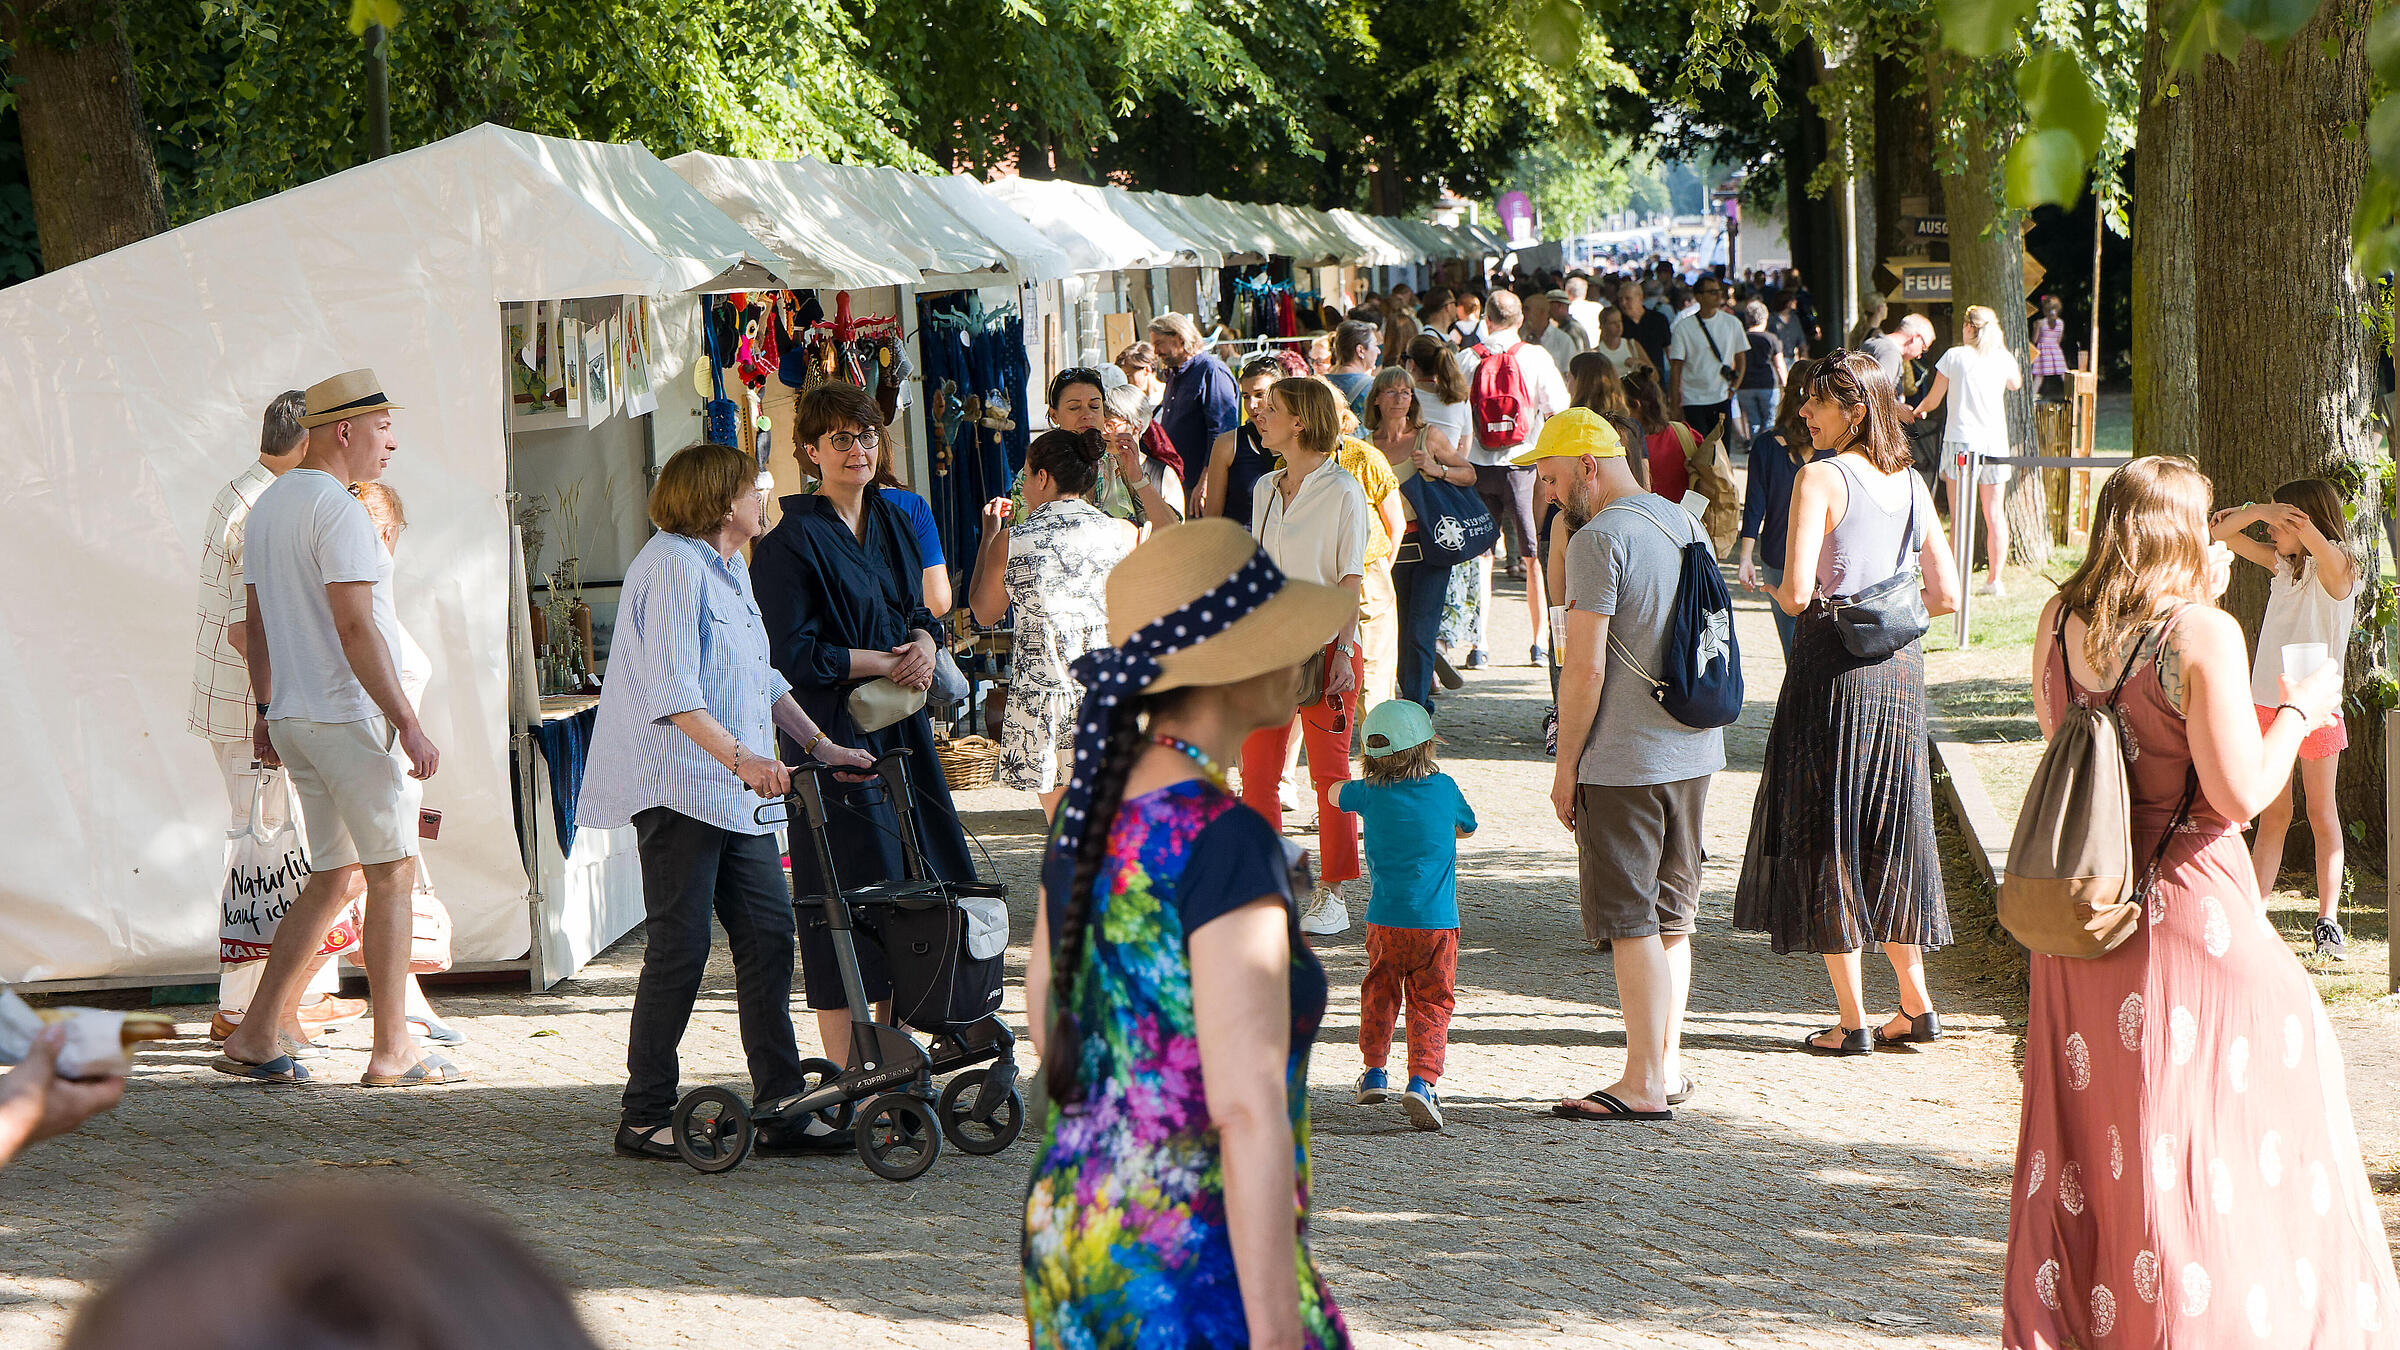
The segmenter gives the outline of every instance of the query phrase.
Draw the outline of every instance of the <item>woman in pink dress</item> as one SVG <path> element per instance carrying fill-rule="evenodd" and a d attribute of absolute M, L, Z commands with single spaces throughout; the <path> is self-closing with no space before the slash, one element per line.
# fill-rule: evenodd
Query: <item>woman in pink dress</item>
<path fill-rule="evenodd" d="M 2203 1350 L 2255 1346 L 2292 1350 L 2389 1350 L 2400 1345 L 2400 1288 L 2350 1120 L 2339 1053 L 2313 984 L 2265 916 L 2239 830 L 2287 780 L 2301 737 L 2329 721 L 2341 691 L 2332 674 L 2282 682 L 2283 704 L 2263 734 L 2251 706 L 2243 633 L 2214 603 L 2230 563 L 2208 546 L 2209 482 L 2188 459 L 2152 456 L 2119 471 L 2101 491 L 2089 559 L 2043 613 L 2032 672 L 2037 713 L 2047 733 L 2068 701 L 2099 702 L 2130 664 L 2120 701 L 2132 791 L 2135 858 L 2150 859 L 2194 782 L 2189 819 L 2165 850 L 2140 930 L 2098 960 L 2033 956 L 2022 1119 L 2005 1271 L 2003 1344 L 2011 1350 Z"/>

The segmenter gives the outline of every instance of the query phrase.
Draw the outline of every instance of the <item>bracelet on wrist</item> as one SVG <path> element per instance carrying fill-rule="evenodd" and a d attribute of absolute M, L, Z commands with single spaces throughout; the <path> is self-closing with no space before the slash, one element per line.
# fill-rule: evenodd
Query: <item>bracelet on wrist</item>
<path fill-rule="evenodd" d="M 2305 712 L 2296 705 L 2287 702 L 2277 705 L 2274 715 L 2278 717 L 2283 710 L 2290 710 L 2301 714 L 2304 722 L 2308 720 Z"/>
<path fill-rule="evenodd" d="M 814 757 L 814 753 L 817 746 L 827 739 L 826 733 L 820 728 L 802 747 L 802 752 L 804 756 Z"/>

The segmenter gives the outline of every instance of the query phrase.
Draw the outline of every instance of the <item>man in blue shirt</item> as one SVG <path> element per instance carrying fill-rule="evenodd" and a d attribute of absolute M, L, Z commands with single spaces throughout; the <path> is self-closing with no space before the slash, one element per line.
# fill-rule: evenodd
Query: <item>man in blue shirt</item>
<path fill-rule="evenodd" d="M 1148 333 L 1161 361 L 1171 371 L 1157 419 L 1184 462 L 1183 480 L 1187 487 L 1186 519 L 1199 515 L 1198 495 L 1216 439 L 1239 423 L 1238 396 L 1234 378 L 1223 362 L 1205 350 L 1198 329 L 1188 316 L 1166 312 L 1152 321 Z"/>

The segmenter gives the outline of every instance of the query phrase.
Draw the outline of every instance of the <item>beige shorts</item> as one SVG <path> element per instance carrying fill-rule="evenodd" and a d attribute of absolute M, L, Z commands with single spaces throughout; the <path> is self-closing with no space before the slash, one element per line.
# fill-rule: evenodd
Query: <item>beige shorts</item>
<path fill-rule="evenodd" d="M 270 735 L 299 796 L 308 863 L 313 872 L 359 863 L 374 865 L 417 855 L 421 783 L 408 776 L 409 763 L 385 717 L 377 716 L 352 723 L 321 723 L 289 718 L 270 722 Z"/>

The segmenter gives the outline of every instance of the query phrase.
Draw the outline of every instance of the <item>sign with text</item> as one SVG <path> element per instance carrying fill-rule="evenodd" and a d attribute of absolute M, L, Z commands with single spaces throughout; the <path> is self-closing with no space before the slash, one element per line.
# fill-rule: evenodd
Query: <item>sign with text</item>
<path fill-rule="evenodd" d="M 1892 299 L 1899 303 L 1946 303 L 1952 300 L 1950 268 L 1949 263 L 1896 259 L 1887 263 L 1900 279 Z"/>

